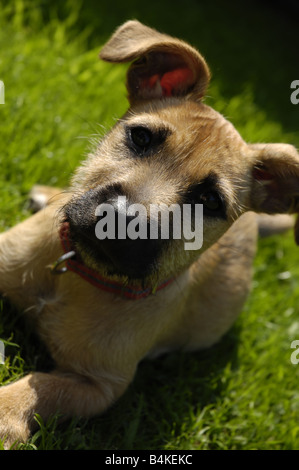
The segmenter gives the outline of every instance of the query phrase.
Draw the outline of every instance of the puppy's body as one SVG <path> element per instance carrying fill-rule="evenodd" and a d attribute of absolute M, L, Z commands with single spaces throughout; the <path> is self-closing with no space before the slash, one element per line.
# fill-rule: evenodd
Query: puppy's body
<path fill-rule="evenodd" d="M 180 348 L 189 350 L 208 347 L 215 343 L 228 329 L 237 316 L 250 288 L 252 262 L 256 248 L 257 225 L 255 214 L 249 213 L 241 217 L 226 234 L 186 270 L 179 274 L 171 284 L 164 289 L 144 299 L 129 301 L 108 292 L 95 288 L 75 273 L 69 272 L 65 275 L 53 275 L 50 268 L 51 262 L 62 256 L 62 249 L 58 234 L 58 227 L 52 226 L 57 208 L 53 204 L 0 237 L 1 247 L 0 256 L 7 261 L 0 269 L 3 290 L 11 301 L 20 308 L 25 309 L 27 314 L 34 322 L 40 334 L 49 346 L 51 354 L 58 364 L 63 363 L 64 354 L 73 351 L 77 356 L 68 367 L 76 369 L 76 363 L 88 353 L 86 346 L 94 343 L 95 351 L 107 362 L 111 347 L 121 361 L 127 361 L 130 353 L 135 359 L 135 364 L 149 354 L 155 355 L 163 351 Z M 82 361 L 92 370 L 92 356 Z M 22 239 L 12 235 L 14 231 L 23 235 Z M 127 340 L 131 333 L 135 339 L 131 343 Z M 34 230 L 35 225 L 43 231 Z M 36 232 L 36 239 L 31 235 Z M 234 282 L 238 275 L 238 283 Z M 46 234 L 48 243 L 45 245 Z"/>
<path fill-rule="evenodd" d="M 244 215 L 218 243 L 204 253 L 200 259 L 178 277 L 170 286 L 148 298 L 134 301 L 119 299 L 113 294 L 95 288 L 71 271 L 66 275 L 54 276 L 46 266 L 62 254 L 60 241 L 53 227 L 53 213 L 57 209 L 52 205 L 18 227 L 26 241 L 26 246 L 21 242 L 9 247 L 9 258 L 5 268 L 1 268 L 1 279 L 6 279 L 7 284 L 3 283 L 2 288 L 16 305 L 26 309 L 57 365 L 57 369 L 53 374 L 34 373 L 15 383 L 1 389 L 0 426 L 1 435 L 7 438 L 7 445 L 12 445 L 16 439 L 24 442 L 34 425 L 33 415 L 36 411 L 46 419 L 55 411 L 62 411 L 65 416 L 79 415 L 88 416 L 102 412 L 122 394 L 134 376 L 137 365 L 145 356 L 155 356 L 178 348 L 190 350 L 208 347 L 218 341 L 231 325 L 239 313 L 250 287 L 252 258 L 255 252 L 256 226 L 254 213 Z M 6 254 L 13 232 L 8 232 L 0 238 L 1 249 L 0 254 L 2 260 Z M 32 236 L 35 223 L 47 233 L 48 245 L 38 235 L 35 240 Z M 15 268 L 16 264 L 21 268 L 18 274 Z M 235 282 L 236 274 L 240 278 Z"/>
<path fill-rule="evenodd" d="M 9 447 L 16 440 L 25 440 L 34 426 L 34 412 L 46 419 L 58 410 L 66 417 L 76 415 L 90 416 L 103 411 L 122 394 L 134 376 L 138 363 L 145 357 L 177 349 L 191 350 L 209 347 L 219 340 L 236 319 L 249 292 L 253 257 L 256 249 L 257 217 L 253 212 L 296 212 L 299 189 L 299 156 L 292 146 L 280 144 L 247 145 L 230 123 L 217 113 L 200 102 L 209 78 L 208 70 L 203 58 L 190 46 L 149 29 L 137 22 L 129 22 L 120 28 L 104 48 L 102 56 L 105 60 L 124 61 L 142 58 L 134 63 L 128 73 L 128 87 L 131 109 L 102 141 L 96 151 L 75 174 L 70 194 L 63 195 L 26 221 L 0 236 L 0 291 L 31 318 L 58 366 L 52 374 L 32 373 L 17 382 L 0 389 L 0 435 Z M 182 240 L 152 241 L 142 244 L 120 239 L 111 243 L 97 240 L 94 234 L 96 206 L 100 203 L 114 204 L 119 195 L 125 195 L 133 204 L 165 204 L 202 203 L 205 208 L 203 246 L 199 251 L 184 251 Z M 74 249 L 84 264 L 114 284 L 144 286 L 157 292 L 136 301 L 95 286 L 73 271 L 56 276 L 48 267 L 64 253 L 59 234 L 62 221 L 67 226 Z M 172 280 L 165 288 L 160 288 L 166 279 Z"/>

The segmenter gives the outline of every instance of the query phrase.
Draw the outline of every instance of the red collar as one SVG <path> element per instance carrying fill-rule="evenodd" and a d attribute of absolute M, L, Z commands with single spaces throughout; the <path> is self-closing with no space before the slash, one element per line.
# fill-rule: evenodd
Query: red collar
<path fill-rule="evenodd" d="M 94 286 L 107 292 L 114 293 L 132 300 L 136 300 L 147 297 L 152 294 L 162 289 L 171 283 L 174 278 L 165 281 L 158 286 L 155 291 L 151 288 L 143 288 L 140 286 L 125 285 L 116 281 L 105 278 L 96 271 L 86 266 L 84 263 L 73 250 L 71 242 L 69 238 L 69 227 L 67 223 L 63 223 L 61 227 L 59 233 L 60 238 L 63 250 L 66 255 L 72 252 L 72 256 L 76 255 L 76 259 L 72 259 L 72 257 L 63 256 L 53 265 L 53 272 L 64 272 L 67 270 L 72 271 Z M 65 262 L 66 269 L 60 271 L 56 269 L 61 262 Z"/>

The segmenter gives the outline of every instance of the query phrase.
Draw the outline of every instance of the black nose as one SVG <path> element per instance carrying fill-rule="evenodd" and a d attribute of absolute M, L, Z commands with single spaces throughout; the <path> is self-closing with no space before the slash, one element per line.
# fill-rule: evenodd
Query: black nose
<path fill-rule="evenodd" d="M 151 226 L 148 217 L 144 214 L 127 214 L 127 208 L 132 202 L 123 195 L 125 191 L 118 185 L 112 185 L 102 189 L 93 189 L 68 204 L 65 210 L 66 219 L 69 223 L 71 236 L 74 241 L 96 261 L 104 265 L 113 274 L 125 275 L 133 279 L 143 279 L 151 273 L 156 266 L 161 252 L 167 240 L 161 239 L 159 230 L 157 236 L 151 237 Z M 119 196 L 124 199 L 119 200 Z M 122 203 L 125 199 L 127 203 Z"/>
<path fill-rule="evenodd" d="M 151 238 L 151 226 L 146 217 L 138 215 L 129 215 L 126 213 L 118 210 L 114 207 L 112 211 L 99 216 L 95 230 L 95 234 L 98 241 L 98 248 L 100 255 L 111 262 L 114 268 L 116 273 L 126 275 L 132 278 L 143 278 L 149 274 L 154 268 L 162 248 L 163 240 L 156 238 Z"/>

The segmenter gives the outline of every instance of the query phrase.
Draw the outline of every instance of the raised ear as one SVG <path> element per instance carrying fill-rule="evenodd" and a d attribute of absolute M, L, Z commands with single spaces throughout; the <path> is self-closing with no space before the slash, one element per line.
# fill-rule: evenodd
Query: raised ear
<path fill-rule="evenodd" d="M 251 209 L 257 212 L 262 212 L 270 214 L 280 213 L 299 214 L 299 154 L 294 146 L 287 144 L 256 144 L 250 146 L 254 153 L 254 158 L 255 162 L 253 166 L 252 177 L 252 183 L 250 199 L 250 203 Z M 295 239 L 298 246 L 299 244 L 299 217 L 295 225 Z"/>
<path fill-rule="evenodd" d="M 192 47 L 184 42 L 161 33 L 144 25 L 137 21 L 128 21 L 117 29 L 101 51 L 100 56 L 105 61 L 117 63 L 134 61 L 128 70 L 127 85 L 130 103 L 133 103 L 144 100 L 190 95 L 194 100 L 199 100 L 203 97 L 210 79 L 209 69 L 203 57 Z"/>

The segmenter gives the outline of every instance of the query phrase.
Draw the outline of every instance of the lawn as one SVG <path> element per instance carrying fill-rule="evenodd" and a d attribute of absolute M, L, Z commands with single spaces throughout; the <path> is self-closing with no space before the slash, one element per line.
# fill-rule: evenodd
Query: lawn
<path fill-rule="evenodd" d="M 73 171 L 89 151 L 91 141 L 101 136 L 127 108 L 125 81 L 126 66 L 103 64 L 97 59 L 100 47 L 119 24 L 128 19 L 135 18 L 165 32 L 185 39 L 197 47 L 207 59 L 212 71 L 212 82 L 205 101 L 230 119 L 245 139 L 251 142 L 286 142 L 299 146 L 299 107 L 290 102 L 291 82 L 299 79 L 298 42 L 296 11 L 289 10 L 292 2 L 248 2 L 220 1 L 209 2 L 190 0 L 182 13 L 182 3 L 177 0 L 145 3 L 135 0 L 126 3 L 90 0 L 73 2 L 18 0 L 8 2 L 0 0 L 0 78 L 5 84 L 5 104 L 0 106 L 0 204 L 1 208 L 0 231 L 5 230 L 29 215 L 27 194 L 34 183 L 66 186 Z M 199 449 L 299 449 L 299 366 L 291 362 L 291 342 L 299 338 L 299 249 L 295 246 L 292 233 L 261 240 L 256 260 L 252 292 L 236 324 L 220 343 L 209 350 L 193 354 L 177 353 L 141 364 L 135 380 L 123 397 L 105 415 L 88 420 L 74 420 L 58 427 L 55 418 L 48 423 L 40 423 L 40 429 L 22 449 L 186 450 Z M 7 383 L 18 378 L 30 370 L 48 366 L 50 360 L 22 319 L 22 315 L 3 301 L 0 306 L 0 337 L 6 345 L 6 361 L 0 368 L 0 383 Z"/>

